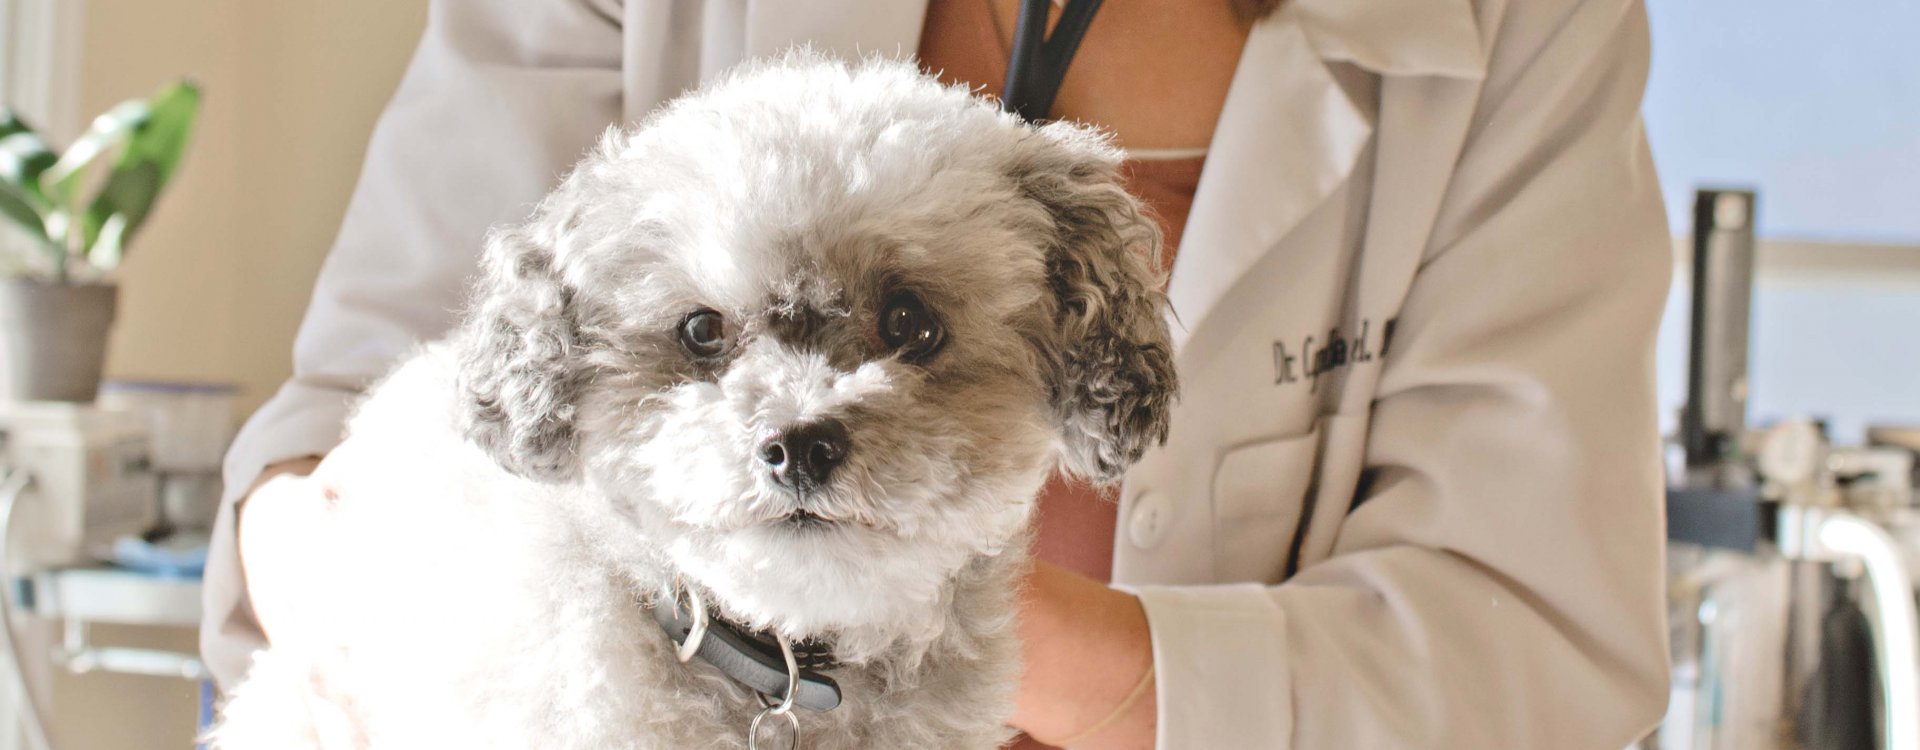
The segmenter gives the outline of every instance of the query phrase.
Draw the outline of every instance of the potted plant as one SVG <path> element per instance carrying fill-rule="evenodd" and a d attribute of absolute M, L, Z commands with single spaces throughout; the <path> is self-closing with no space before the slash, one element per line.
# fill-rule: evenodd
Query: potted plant
<path fill-rule="evenodd" d="M 153 98 L 125 101 L 101 115 L 62 153 L 56 153 L 46 139 L 9 110 L 0 108 L 0 213 L 25 236 L 25 248 L 0 259 L 0 362 L 0 399 L 27 400 L 92 401 L 99 387 L 107 337 L 115 311 L 116 288 L 108 279 L 178 165 L 198 113 L 200 94 L 197 84 L 185 80 L 163 87 Z"/>

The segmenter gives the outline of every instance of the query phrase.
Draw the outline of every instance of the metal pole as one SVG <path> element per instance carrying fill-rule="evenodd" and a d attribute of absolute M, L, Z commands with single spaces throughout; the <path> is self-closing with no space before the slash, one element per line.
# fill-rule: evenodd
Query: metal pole
<path fill-rule="evenodd" d="M 1696 192 L 1693 237 L 1690 363 L 1688 400 L 1682 416 L 1681 435 L 1689 468 L 1710 471 L 1727 465 L 1737 458 L 1739 436 L 1745 428 L 1748 355 L 1754 251 L 1755 192 L 1735 190 L 1701 190 Z"/>

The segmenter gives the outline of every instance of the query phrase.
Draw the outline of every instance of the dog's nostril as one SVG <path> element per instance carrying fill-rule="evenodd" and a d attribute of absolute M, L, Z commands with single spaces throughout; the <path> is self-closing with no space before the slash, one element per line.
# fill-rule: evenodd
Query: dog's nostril
<path fill-rule="evenodd" d="M 760 449 L 760 459 L 768 465 L 776 483 L 795 491 L 808 491 L 824 485 L 837 467 L 843 463 L 850 449 L 850 440 L 845 426 L 836 419 L 822 419 L 793 424 L 767 439 Z"/>
<path fill-rule="evenodd" d="M 778 467 L 785 463 L 785 450 L 776 438 L 763 446 L 761 453 L 762 460 L 771 466 Z"/>
<path fill-rule="evenodd" d="M 809 458 L 815 464 L 826 464 L 837 463 L 841 458 L 839 445 L 835 443 L 826 441 L 816 441 L 811 447 Z"/>

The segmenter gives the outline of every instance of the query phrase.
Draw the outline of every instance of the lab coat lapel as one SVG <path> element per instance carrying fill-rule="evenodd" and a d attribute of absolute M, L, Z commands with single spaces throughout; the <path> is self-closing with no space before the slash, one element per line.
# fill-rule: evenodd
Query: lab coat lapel
<path fill-rule="evenodd" d="M 886 2 L 855 0 L 815 0 L 811 2 L 794 2 L 790 0 L 749 0 L 745 5 L 745 52 L 749 58 L 777 54 L 796 44 L 807 43 L 817 50 L 852 59 L 874 53 L 892 57 L 911 55 L 916 52 L 926 10 L 926 0 L 890 0 Z"/>
<path fill-rule="evenodd" d="M 1485 74 L 1486 58 L 1472 0 L 1288 0 L 1287 4 L 1317 51 L 1326 59 L 1350 62 L 1370 71 L 1388 76 L 1409 75 L 1477 79 Z"/>
<path fill-rule="evenodd" d="M 850 59 L 874 53 L 890 56 L 908 56 L 916 51 L 926 8 L 925 0 L 873 3 L 854 0 L 712 0 L 702 3 L 630 0 L 624 6 L 623 24 L 627 61 L 624 72 L 626 120 L 638 121 L 661 103 L 694 88 L 747 59 L 777 55 L 799 45 Z"/>
<path fill-rule="evenodd" d="M 1341 86 L 1308 39 L 1296 15 L 1284 4 L 1279 14 L 1254 26 L 1247 40 L 1214 135 L 1169 286 L 1169 299 L 1178 322 L 1173 333 L 1178 348 L 1204 321 L 1242 273 L 1276 247 L 1280 240 L 1346 179 L 1373 132 L 1372 120 Z"/>

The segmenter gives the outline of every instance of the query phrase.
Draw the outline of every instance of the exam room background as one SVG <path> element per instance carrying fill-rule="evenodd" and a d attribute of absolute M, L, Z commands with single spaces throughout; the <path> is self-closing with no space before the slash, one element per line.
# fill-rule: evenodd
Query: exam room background
<path fill-rule="evenodd" d="M 1893 0 L 1845 5 L 1782 0 L 1649 0 L 1656 55 L 1646 114 L 1677 234 L 1685 233 L 1691 188 L 1702 182 L 1759 186 L 1762 236 L 1763 244 L 1755 298 L 1752 411 L 1756 422 L 1799 412 L 1830 416 L 1844 441 L 1869 421 L 1920 420 L 1920 237 L 1920 67 L 1907 40 L 1920 28 L 1920 4 Z M 0 0 L 0 9 L 59 3 L 69 15 L 54 78 L 70 94 L 50 124 L 63 137 L 118 100 L 148 93 L 176 75 L 192 75 L 207 88 L 204 120 L 184 168 L 122 269 L 122 310 L 110 349 L 109 370 L 113 377 L 231 382 L 239 385 L 243 414 L 265 399 L 288 374 L 291 340 L 357 174 L 368 132 L 398 80 L 426 17 L 426 0 Z M 57 678 L 55 731 L 73 748 L 186 747 L 197 699 L 189 685 L 153 678 L 90 675 Z M 1680 274 L 1660 343 L 1662 402 L 1670 415 L 1685 391 L 1685 280 Z M 172 648 L 193 647 L 185 633 L 138 634 Z"/>
<path fill-rule="evenodd" d="M 1911 55 L 1910 36 L 1920 30 L 1920 4 L 1893 0 L 1837 5 L 1790 0 L 1651 0 L 1655 66 L 1647 96 L 1647 121 L 1677 237 L 1685 234 L 1692 187 L 1703 184 L 1759 187 L 1762 245 L 1754 314 L 1754 422 L 1805 414 L 1830 418 L 1841 440 L 1856 439 L 1867 421 L 1920 421 L 1920 349 L 1902 345 L 1902 332 L 1920 325 L 1920 62 Z M 202 80 L 209 92 L 202 129 L 179 181 L 123 270 L 123 312 L 109 353 L 111 376 L 236 382 L 244 414 L 266 398 L 288 373 L 290 342 L 358 171 L 368 131 L 398 79 L 426 16 L 426 0 L 53 0 L 85 6 L 78 62 L 79 112 L 93 113 L 183 72 Z M 1685 394 L 1686 290 L 1683 261 L 1660 342 L 1662 405 L 1667 423 Z"/>
<path fill-rule="evenodd" d="M 1753 416 L 1756 422 L 1802 414 L 1828 417 L 1842 440 L 1855 438 L 1867 421 L 1920 421 L 1920 346 L 1901 346 L 1901 331 L 1920 325 L 1920 62 L 1911 56 L 1910 35 L 1920 31 L 1920 4 L 1892 0 L 1839 6 L 1790 0 L 1651 0 L 1655 66 L 1647 97 L 1647 120 L 1677 236 L 1685 233 L 1692 187 L 1702 184 L 1758 186 L 1763 244 L 1755 299 Z M 263 401 L 288 374 L 291 339 L 357 174 L 367 134 L 398 79 L 425 20 L 425 0 L 85 0 L 78 110 L 90 114 L 183 72 L 202 80 L 208 92 L 205 119 L 185 169 L 123 271 L 125 306 L 110 349 L 109 370 L 113 376 L 234 382 L 240 385 L 242 413 Z M 1685 392 L 1685 277 L 1678 280 L 1660 345 L 1662 402 L 1669 421 Z"/>
<path fill-rule="evenodd" d="M 240 385 L 243 415 L 267 397 L 289 373 L 289 350 L 315 276 L 337 229 L 373 123 L 398 81 L 426 18 L 426 0 L 0 0 L 0 16 L 17 22 L 24 5 L 60 9 L 53 37 L 51 83 L 71 95 L 49 97 L 61 112 L 33 113 L 67 139 L 93 115 L 128 97 L 147 95 L 176 76 L 189 75 L 204 83 L 206 95 L 200 126 L 184 165 L 121 269 L 121 307 L 107 363 L 110 377 L 229 382 Z M 55 671 L 53 731 L 67 749 L 137 750 L 190 748 L 199 702 L 197 687 L 175 679 L 105 674 L 69 675 Z M 194 651 L 192 633 L 98 627 L 103 641 Z M 9 43 L 25 30 L 0 22 L 0 57 Z M 14 747 L 0 736 L 0 750 Z"/>

